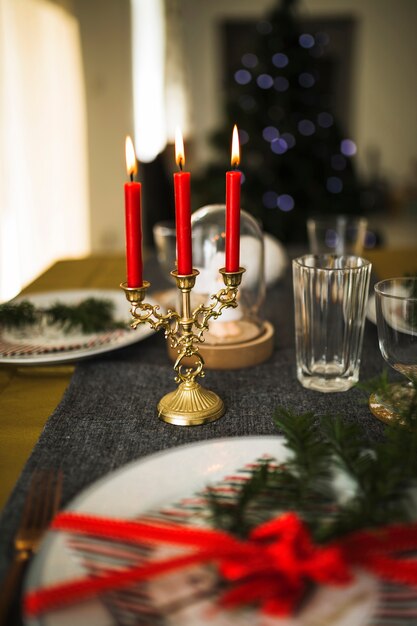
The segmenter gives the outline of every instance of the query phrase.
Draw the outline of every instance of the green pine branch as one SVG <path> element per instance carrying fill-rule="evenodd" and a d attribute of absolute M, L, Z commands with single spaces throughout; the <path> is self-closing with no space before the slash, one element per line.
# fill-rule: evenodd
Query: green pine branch
<path fill-rule="evenodd" d="M 213 525 L 217 528 L 222 529 L 242 537 L 247 536 L 253 524 L 248 514 L 248 510 L 253 501 L 261 495 L 268 488 L 271 475 L 270 467 L 267 461 L 259 463 L 261 464 L 255 469 L 250 477 L 243 485 L 236 500 L 231 503 L 226 499 L 218 495 L 214 489 L 209 487 L 207 491 L 207 496 L 211 512 L 211 517 Z"/>
<path fill-rule="evenodd" d="M 70 306 L 58 302 L 47 308 L 36 308 L 30 301 L 24 301 L 17 303 L 9 303 L 0 304 L 0 327 L 8 330 L 28 328 L 44 322 L 49 325 L 57 325 L 66 333 L 77 330 L 85 334 L 106 331 L 126 327 L 126 323 L 114 320 L 114 305 L 112 301 L 103 299 L 87 298 L 76 305 Z"/>
<path fill-rule="evenodd" d="M 301 414 L 279 407 L 274 416 L 275 425 L 284 434 L 286 447 L 290 450 L 290 458 L 276 469 L 270 464 L 262 464 L 244 485 L 235 500 L 226 500 L 213 490 L 209 490 L 209 503 L 214 525 L 244 538 L 260 520 L 261 510 L 266 517 L 287 510 L 296 511 L 307 523 L 316 542 L 326 542 L 358 529 L 377 527 L 390 523 L 409 520 L 413 517 L 411 491 L 417 481 L 417 430 L 411 431 L 404 428 L 386 428 L 385 442 L 370 444 L 361 426 L 344 423 L 340 417 L 329 416 L 317 417 L 311 412 Z M 343 474 L 346 487 L 343 494 L 335 483 L 335 476 Z"/>
<path fill-rule="evenodd" d="M 0 304 L 0 327 L 8 329 L 18 329 L 35 324 L 38 320 L 38 315 L 34 305 L 27 301 L 23 301 L 15 304 L 8 302 Z"/>

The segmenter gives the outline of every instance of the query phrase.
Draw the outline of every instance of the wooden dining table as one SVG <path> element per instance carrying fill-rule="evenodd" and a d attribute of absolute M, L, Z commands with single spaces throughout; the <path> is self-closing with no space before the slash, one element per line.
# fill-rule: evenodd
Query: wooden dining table
<path fill-rule="evenodd" d="M 11 364 L 0 364 L 0 509 L 3 507 L 47 420 L 59 403 L 77 364 L 39 365 L 15 365 Z M 22 291 L 22 295 L 66 289 L 110 289 L 117 288 L 125 274 L 125 260 L 123 255 L 108 255 L 104 256 L 94 256 L 78 259 L 66 259 L 56 262 L 31 283 Z M 408 273 L 415 273 L 417 269 L 417 249 L 383 249 L 367 250 L 366 255 L 372 263 L 375 274 L 380 279 Z"/>

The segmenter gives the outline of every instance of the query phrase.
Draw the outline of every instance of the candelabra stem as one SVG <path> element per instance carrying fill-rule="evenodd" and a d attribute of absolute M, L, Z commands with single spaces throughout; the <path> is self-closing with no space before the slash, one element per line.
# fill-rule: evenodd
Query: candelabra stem
<path fill-rule="evenodd" d="M 183 290 L 182 293 L 182 316 L 183 322 L 184 324 L 188 322 L 192 324 L 190 305 L 190 291 L 188 290 Z"/>
<path fill-rule="evenodd" d="M 177 425 L 199 425 L 213 421 L 221 417 L 225 410 L 223 402 L 215 393 L 202 387 L 195 379 L 199 376 L 204 376 L 203 368 L 204 360 L 198 352 L 198 347 L 193 330 L 194 321 L 191 311 L 191 290 L 194 286 L 198 271 L 194 269 L 192 275 L 178 275 L 177 270 L 171 273 L 175 278 L 182 295 L 181 304 L 181 314 L 179 324 L 182 330 L 178 350 L 179 355 L 174 366 L 177 373 L 176 380 L 179 384 L 178 388 L 164 396 L 158 404 L 158 415 L 164 421 Z M 195 357 L 194 367 L 184 367 L 181 362 L 187 357 Z"/>

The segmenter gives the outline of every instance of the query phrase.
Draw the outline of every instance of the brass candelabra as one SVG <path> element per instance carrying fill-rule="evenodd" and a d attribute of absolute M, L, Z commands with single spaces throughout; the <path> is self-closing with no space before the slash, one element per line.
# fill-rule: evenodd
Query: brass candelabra
<path fill-rule="evenodd" d="M 141 287 L 128 287 L 126 283 L 121 284 L 127 299 L 131 303 L 132 329 L 141 324 L 149 324 L 154 331 L 164 330 L 165 337 L 178 352 L 174 367 L 176 373 L 175 380 L 178 384 L 177 389 L 162 397 L 158 404 L 158 416 L 163 420 L 172 424 L 187 426 L 198 425 L 213 421 L 221 417 L 225 410 L 224 404 L 220 397 L 212 391 L 204 388 L 195 380 L 204 376 L 204 360 L 199 351 L 199 344 L 204 342 L 204 331 L 208 329 L 208 323 L 211 318 L 217 319 L 225 308 L 237 307 L 237 293 L 245 268 L 240 268 L 235 272 L 228 272 L 223 268 L 219 270 L 225 286 L 211 297 L 212 302 L 208 305 L 201 304 L 191 312 L 191 292 L 199 273 L 195 268 L 190 275 L 179 275 L 176 269 L 170 273 L 176 279 L 177 287 L 181 292 L 181 313 L 169 309 L 165 314 L 159 311 L 159 306 L 144 302 L 150 283 L 144 280 Z M 190 357 L 195 361 L 189 366 Z"/>

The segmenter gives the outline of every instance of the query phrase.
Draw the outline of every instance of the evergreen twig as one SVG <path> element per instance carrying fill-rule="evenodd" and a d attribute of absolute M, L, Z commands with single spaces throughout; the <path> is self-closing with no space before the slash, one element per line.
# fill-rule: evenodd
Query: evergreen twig
<path fill-rule="evenodd" d="M 268 462 L 264 461 L 253 471 L 251 476 L 243 485 L 236 500 L 231 504 L 218 495 L 214 489 L 209 487 L 207 491 L 207 495 L 210 507 L 214 526 L 235 534 L 241 537 L 246 536 L 253 524 L 251 522 L 247 513 L 248 508 L 254 498 L 258 497 L 268 486 L 271 474 L 270 468 Z"/>
<path fill-rule="evenodd" d="M 35 324 L 38 319 L 38 316 L 34 305 L 28 301 L 24 301 L 14 304 L 7 302 L 0 305 L 0 327 L 3 327 L 7 329 L 12 329 L 14 328 L 19 329 L 25 326 Z"/>
<path fill-rule="evenodd" d="M 369 443 L 362 428 L 357 425 L 345 424 L 340 417 L 327 416 L 319 417 L 310 412 L 299 415 L 280 406 L 273 417 L 276 425 L 284 434 L 286 447 L 291 451 L 291 456 L 286 462 L 275 469 L 269 464 L 262 464 L 243 487 L 235 500 L 227 502 L 213 490 L 209 490 L 209 501 L 214 525 L 244 537 L 256 523 L 253 517 L 253 511 L 268 503 L 268 509 L 265 514 L 270 516 L 282 510 L 295 510 L 308 524 L 316 542 L 325 542 L 358 529 L 376 527 L 389 523 L 410 520 L 412 515 L 410 494 L 417 481 L 417 430 L 412 431 L 402 428 L 386 428 L 385 442 L 373 444 Z M 341 498 L 340 489 L 335 483 L 335 475 L 344 474 L 346 487 Z"/>
<path fill-rule="evenodd" d="M 77 330 L 85 334 L 104 331 L 126 327 L 126 323 L 114 319 L 114 303 L 109 300 L 93 298 L 88 298 L 75 305 L 71 306 L 58 302 L 47 308 L 36 308 L 30 301 L 24 301 L 17 303 L 8 303 L 0 304 L 0 326 L 8 330 L 17 329 L 19 330 L 45 322 L 49 325 L 59 325 L 65 333 Z"/>

